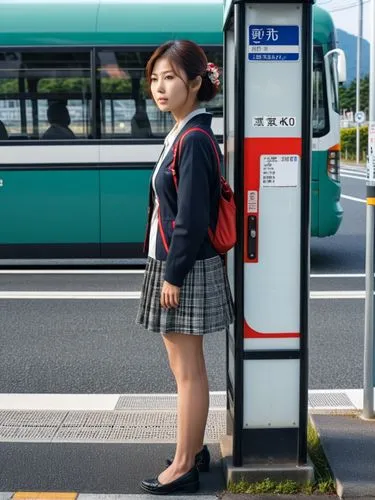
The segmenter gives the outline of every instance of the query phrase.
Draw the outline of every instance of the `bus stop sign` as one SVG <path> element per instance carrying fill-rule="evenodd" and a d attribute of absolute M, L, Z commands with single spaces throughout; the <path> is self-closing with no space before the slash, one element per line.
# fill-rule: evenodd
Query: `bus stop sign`
<path fill-rule="evenodd" d="M 227 0 L 224 11 L 225 108 L 224 137 L 225 159 L 228 180 L 234 187 L 236 197 L 238 242 L 227 258 L 228 277 L 235 297 L 235 323 L 227 333 L 227 434 L 221 443 L 227 482 L 239 480 L 243 477 L 251 482 L 260 481 L 268 477 L 274 480 L 288 479 L 305 482 L 313 479 L 313 469 L 307 460 L 308 372 L 308 324 L 310 213 L 312 59 L 313 49 L 313 1 Z"/>

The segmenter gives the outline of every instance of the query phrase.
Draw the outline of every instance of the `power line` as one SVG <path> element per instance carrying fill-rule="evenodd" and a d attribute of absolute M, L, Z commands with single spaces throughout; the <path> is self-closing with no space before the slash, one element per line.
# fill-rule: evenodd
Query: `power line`
<path fill-rule="evenodd" d="M 318 3 L 320 7 L 321 6 L 329 6 L 328 8 L 330 12 L 335 12 L 342 11 L 357 7 L 359 6 L 359 0 L 353 1 L 355 0 L 347 0 L 347 3 L 344 3 L 345 0 L 336 1 L 332 0 L 323 0 Z M 370 0 L 363 0 L 363 4 L 369 3 Z M 331 6 L 332 2 L 334 2 L 333 5 L 332 4 Z"/>
<path fill-rule="evenodd" d="M 330 9 L 330 12 L 335 12 L 347 10 L 353 8 L 358 7 L 358 2 L 357 2 L 350 4 L 350 5 L 333 8 Z M 369 3 L 370 0 L 363 0 L 363 4 Z"/>

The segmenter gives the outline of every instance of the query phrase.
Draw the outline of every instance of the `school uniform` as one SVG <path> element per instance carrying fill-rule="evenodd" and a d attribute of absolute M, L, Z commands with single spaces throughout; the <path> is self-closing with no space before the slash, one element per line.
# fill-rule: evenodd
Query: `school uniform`
<path fill-rule="evenodd" d="M 222 258 L 213 247 L 208 235 L 209 226 L 214 232 L 216 226 L 220 191 L 220 182 L 217 157 L 222 161 L 221 151 L 211 129 L 212 116 L 203 109 L 192 111 L 178 126 L 175 126 L 165 140 L 163 151 L 155 167 L 150 181 L 148 219 L 145 242 L 145 250 L 148 255 L 139 309 L 136 321 L 148 330 L 165 334 L 171 332 L 200 335 L 225 329 L 233 320 L 233 302 L 229 285 Z M 162 309 L 160 303 L 161 292 L 164 280 L 180 288 L 180 303 L 176 309 Z M 176 166 L 178 185 L 177 191 L 171 171 L 174 146 L 182 135 L 194 126 L 203 129 L 209 136 L 200 131 L 193 131 L 184 137 L 180 149 L 180 155 Z"/>

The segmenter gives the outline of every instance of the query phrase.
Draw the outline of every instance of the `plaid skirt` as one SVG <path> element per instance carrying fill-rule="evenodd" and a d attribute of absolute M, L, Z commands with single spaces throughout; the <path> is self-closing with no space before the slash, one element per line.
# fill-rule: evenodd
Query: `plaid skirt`
<path fill-rule="evenodd" d="M 233 321 L 233 301 L 228 280 L 221 257 L 217 256 L 203 260 L 197 260 L 192 269 L 187 275 L 180 290 L 180 300 L 179 305 L 176 309 L 172 308 L 168 310 L 161 308 L 160 301 L 161 290 L 164 279 L 166 262 L 148 258 L 144 278 L 139 309 L 136 323 L 142 325 L 148 330 L 159 333 L 166 334 L 171 332 L 195 335 L 203 335 L 207 333 L 221 331 L 228 327 Z"/>

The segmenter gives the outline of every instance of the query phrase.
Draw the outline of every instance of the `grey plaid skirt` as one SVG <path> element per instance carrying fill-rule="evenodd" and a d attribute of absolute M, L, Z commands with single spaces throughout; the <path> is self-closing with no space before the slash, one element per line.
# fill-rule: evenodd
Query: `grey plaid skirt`
<path fill-rule="evenodd" d="M 217 256 L 203 260 L 197 260 L 192 269 L 187 275 L 180 290 L 180 302 L 178 307 L 167 310 L 160 307 L 160 296 L 165 274 L 165 261 L 156 260 L 149 257 L 147 261 L 139 308 L 136 323 L 142 325 L 148 330 L 159 333 L 166 334 L 172 332 L 195 335 L 203 335 L 207 333 L 222 331 L 233 322 L 233 302 L 228 280 L 221 257 Z"/>

